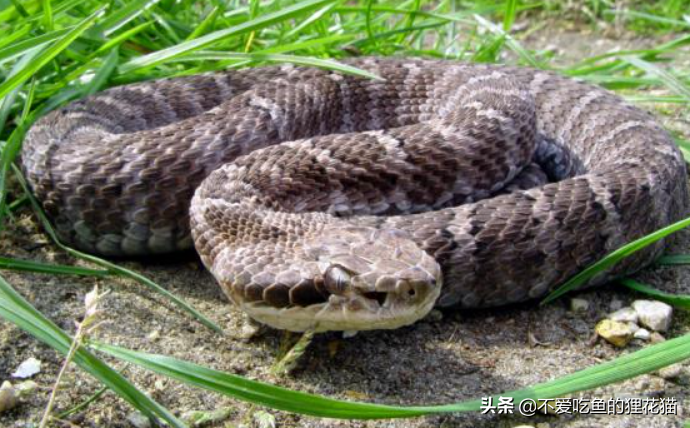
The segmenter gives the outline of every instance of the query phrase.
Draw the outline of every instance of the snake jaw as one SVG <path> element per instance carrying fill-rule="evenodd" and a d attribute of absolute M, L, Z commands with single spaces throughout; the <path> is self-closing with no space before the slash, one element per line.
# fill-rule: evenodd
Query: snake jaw
<path fill-rule="evenodd" d="M 233 300 L 254 319 L 276 328 L 297 331 L 313 330 L 317 332 L 333 330 L 340 331 L 351 331 L 381 329 L 392 329 L 410 324 L 422 318 L 431 310 L 441 291 L 441 270 L 437 262 L 419 247 L 409 242 L 409 236 L 398 231 L 378 231 L 366 230 L 364 235 L 350 241 L 356 243 L 349 251 L 343 252 L 343 237 L 348 233 L 338 234 L 332 239 L 338 245 L 328 246 L 329 238 L 321 238 L 320 248 L 334 248 L 333 252 L 321 252 L 314 262 L 317 271 L 310 285 L 326 301 L 307 305 L 292 304 L 286 307 L 274 307 L 264 300 L 251 302 L 239 298 Z M 304 282 L 290 287 L 302 287 Z"/>

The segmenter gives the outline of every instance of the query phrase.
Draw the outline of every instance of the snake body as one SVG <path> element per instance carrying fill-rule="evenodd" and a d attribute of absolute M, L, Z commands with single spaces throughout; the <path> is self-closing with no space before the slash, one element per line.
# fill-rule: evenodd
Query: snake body
<path fill-rule="evenodd" d="M 22 163 L 31 187 L 54 222 L 61 238 L 83 250 L 110 256 L 130 256 L 177 251 L 194 246 L 229 298 L 257 320 L 288 330 L 352 330 L 399 327 L 419 319 L 435 305 L 473 308 L 495 306 L 538 298 L 618 247 L 682 218 L 688 206 L 685 162 L 669 135 L 649 115 L 603 89 L 547 71 L 524 68 L 412 59 L 362 58 L 345 62 L 382 77 L 378 81 L 310 67 L 279 66 L 159 80 L 116 87 L 73 103 L 42 118 L 30 130 L 23 146 Z M 644 268 L 664 249 L 664 241 L 658 241 L 591 279 L 589 286 Z"/>

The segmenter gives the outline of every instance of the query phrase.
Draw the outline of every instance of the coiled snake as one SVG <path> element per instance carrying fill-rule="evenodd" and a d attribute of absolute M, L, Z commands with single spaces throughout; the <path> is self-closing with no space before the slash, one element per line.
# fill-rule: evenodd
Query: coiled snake
<path fill-rule="evenodd" d="M 194 246 L 229 298 L 256 320 L 288 330 L 354 330 L 399 327 L 421 318 L 435 305 L 470 307 L 495 306 L 539 297 L 606 254 L 632 240 L 682 218 L 688 205 L 685 163 L 670 137 L 650 116 L 603 89 L 541 70 L 411 59 L 364 58 L 344 61 L 382 77 L 374 80 L 313 68 L 282 66 L 167 79 L 117 87 L 73 103 L 42 118 L 28 133 L 21 158 L 30 184 L 64 240 L 84 250 L 109 256 L 129 256 L 177 251 Z M 593 286 L 644 267 L 664 249 L 660 241 L 588 281 Z"/>

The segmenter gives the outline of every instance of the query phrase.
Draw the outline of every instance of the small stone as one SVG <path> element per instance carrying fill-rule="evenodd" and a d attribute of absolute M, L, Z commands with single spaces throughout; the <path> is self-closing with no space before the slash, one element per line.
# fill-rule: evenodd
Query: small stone
<path fill-rule="evenodd" d="M 229 418 L 233 411 L 233 408 L 229 407 L 225 407 L 211 411 L 189 411 L 182 414 L 181 417 L 182 421 L 192 427 L 197 428 L 217 424 Z"/>
<path fill-rule="evenodd" d="M 343 331 L 342 332 L 342 338 L 345 339 L 349 339 L 354 337 L 357 335 L 359 331 L 357 330 L 345 330 Z"/>
<path fill-rule="evenodd" d="M 276 420 L 275 416 L 268 412 L 260 410 L 253 413 L 253 420 L 257 428 L 276 428 Z"/>
<path fill-rule="evenodd" d="M 37 383 L 31 380 L 27 380 L 15 385 L 15 387 L 17 394 L 20 398 L 31 396 L 38 387 Z"/>
<path fill-rule="evenodd" d="M 18 394 L 16 390 L 10 382 L 6 381 L 0 387 L 0 414 L 12 409 L 19 404 Z"/>
<path fill-rule="evenodd" d="M 635 331 L 631 326 L 631 324 L 619 322 L 607 319 L 604 319 L 597 324 L 595 328 L 597 334 L 612 344 L 618 347 L 625 347 L 632 339 Z"/>
<path fill-rule="evenodd" d="M 587 312 L 589 308 L 589 301 L 585 299 L 579 298 L 574 298 L 570 299 L 570 309 L 572 312 L 581 313 Z"/>
<path fill-rule="evenodd" d="M 680 377 L 683 373 L 683 368 L 681 364 L 675 364 L 662 368 L 657 371 L 658 376 L 664 379 L 675 379 Z"/>
<path fill-rule="evenodd" d="M 249 340 L 258 336 L 263 332 L 263 326 L 259 323 L 246 315 L 242 321 L 237 337 L 242 340 Z"/>
<path fill-rule="evenodd" d="M 624 307 L 624 305 L 622 301 L 617 299 L 613 299 L 610 303 L 609 306 L 609 310 L 612 312 L 614 312 Z"/>
<path fill-rule="evenodd" d="M 549 428 L 552 426 L 548 423 L 537 423 L 536 426 L 536 428 Z"/>
<path fill-rule="evenodd" d="M 648 384 L 647 388 L 641 391 L 645 396 L 663 396 L 666 392 L 666 380 L 659 377 L 650 377 L 650 380 Z"/>
<path fill-rule="evenodd" d="M 127 420 L 133 427 L 138 428 L 151 428 L 151 422 L 148 417 L 143 414 L 139 412 L 132 412 L 127 416 Z"/>
<path fill-rule="evenodd" d="M 666 340 L 664 336 L 657 332 L 651 332 L 650 337 L 650 343 L 654 344 L 663 342 Z"/>
<path fill-rule="evenodd" d="M 158 329 L 154 330 L 147 335 L 147 339 L 151 341 L 155 341 L 159 339 L 160 337 L 160 331 L 161 330 Z"/>
<path fill-rule="evenodd" d="M 631 307 L 624 307 L 612 313 L 607 318 L 616 321 L 621 322 L 625 322 L 637 324 L 639 316 L 637 312 Z"/>
<path fill-rule="evenodd" d="M 40 372 L 41 368 L 41 361 L 33 357 L 30 357 L 19 365 L 19 366 L 12 375 L 12 377 L 23 379 L 31 377 Z"/>
<path fill-rule="evenodd" d="M 648 330 L 643 328 L 639 328 L 634 334 L 634 338 L 646 341 L 650 340 L 651 335 L 649 331 Z"/>
<path fill-rule="evenodd" d="M 638 300 L 633 302 L 632 306 L 639 316 L 640 322 L 642 325 L 658 332 L 663 332 L 667 331 L 670 325 L 672 316 L 672 307 L 665 303 L 658 301 L 642 300 Z"/>

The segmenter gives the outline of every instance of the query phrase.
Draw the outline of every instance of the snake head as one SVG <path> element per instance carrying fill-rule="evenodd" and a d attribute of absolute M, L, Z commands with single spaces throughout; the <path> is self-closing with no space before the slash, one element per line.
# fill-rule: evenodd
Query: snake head
<path fill-rule="evenodd" d="M 329 230 L 327 235 L 306 243 L 304 247 L 304 259 L 310 261 L 299 268 L 302 272 L 309 271 L 299 282 L 290 286 L 290 305 L 279 309 L 258 305 L 243 308 L 256 320 L 278 328 L 296 331 L 312 330 L 319 331 L 337 330 L 350 331 L 381 329 L 392 329 L 413 323 L 423 317 L 431 310 L 441 291 L 441 269 L 437 262 L 416 244 L 412 240 L 408 234 L 399 230 L 378 230 L 373 228 L 348 226 Z"/>

